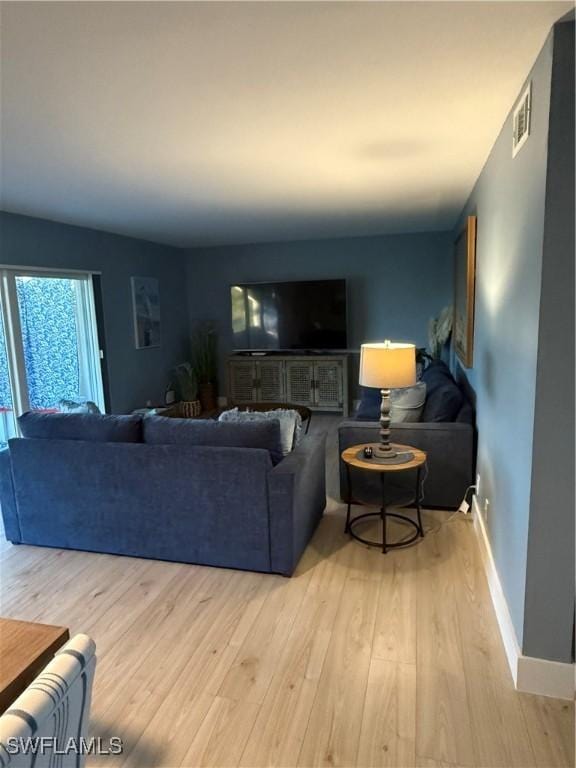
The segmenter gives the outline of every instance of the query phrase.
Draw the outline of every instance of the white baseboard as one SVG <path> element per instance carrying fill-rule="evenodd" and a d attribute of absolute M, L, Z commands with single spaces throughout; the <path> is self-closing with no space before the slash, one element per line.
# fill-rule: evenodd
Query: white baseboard
<path fill-rule="evenodd" d="M 523 692 L 570 700 L 574 698 L 575 684 L 574 665 L 526 656 L 522 654 L 494 560 L 484 520 L 480 511 L 475 495 L 472 502 L 474 526 L 480 546 L 486 576 L 508 663 L 516 689 Z"/>
<path fill-rule="evenodd" d="M 516 636 L 515 631 L 505 596 L 501 584 L 494 560 L 484 521 L 480 512 L 476 496 L 474 494 L 472 501 L 474 528 L 479 540 L 483 563 L 493 604 L 495 611 L 508 663 L 516 687 L 518 658 L 522 655 Z"/>
<path fill-rule="evenodd" d="M 574 665 L 521 655 L 518 661 L 516 687 L 519 691 L 573 701 L 575 688 Z"/>

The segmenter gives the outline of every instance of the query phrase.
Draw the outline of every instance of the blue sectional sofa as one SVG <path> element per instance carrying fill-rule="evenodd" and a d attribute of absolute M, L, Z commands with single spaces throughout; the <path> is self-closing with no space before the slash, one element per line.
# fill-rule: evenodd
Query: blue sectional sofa
<path fill-rule="evenodd" d="M 23 437 L 10 440 L 8 448 L 0 452 L 0 499 L 6 535 L 10 542 L 100 552 L 291 575 L 325 509 L 325 435 L 306 436 L 292 453 L 282 458 L 278 421 L 242 424 L 155 417 L 28 413 L 19 419 Z"/>

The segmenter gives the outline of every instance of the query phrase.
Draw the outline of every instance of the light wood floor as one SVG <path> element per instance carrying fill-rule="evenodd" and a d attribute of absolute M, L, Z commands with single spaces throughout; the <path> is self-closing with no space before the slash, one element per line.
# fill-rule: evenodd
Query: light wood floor
<path fill-rule="evenodd" d="M 4 616 L 68 625 L 72 632 L 88 632 L 97 643 L 98 663 L 93 701 L 93 734 L 100 736 L 120 735 L 125 747 L 123 756 L 92 759 L 90 765 L 147 767 L 152 766 L 382 766 L 435 768 L 439 766 L 572 766 L 574 762 L 574 710 L 570 703 L 515 693 L 507 667 L 471 523 L 459 517 L 439 527 L 448 514 L 424 512 L 427 537 L 415 546 L 383 556 L 343 535 L 343 507 L 336 502 L 335 417 L 314 418 L 314 428 L 330 429 L 328 469 L 329 500 L 327 513 L 293 578 L 68 551 L 2 544 L 0 555 L 1 611 Z"/>

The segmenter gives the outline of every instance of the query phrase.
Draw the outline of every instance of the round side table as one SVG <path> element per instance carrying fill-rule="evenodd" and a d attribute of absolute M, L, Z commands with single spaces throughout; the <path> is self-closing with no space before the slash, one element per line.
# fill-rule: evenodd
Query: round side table
<path fill-rule="evenodd" d="M 388 549 L 406 546 L 424 535 L 421 517 L 420 492 L 421 471 L 427 460 L 426 453 L 414 447 L 402 445 L 394 445 L 395 449 L 402 451 L 410 451 L 413 455 L 412 459 L 402 464 L 386 464 L 380 463 L 374 458 L 370 459 L 363 456 L 364 447 L 378 448 L 378 444 L 363 444 L 349 447 L 342 452 L 341 457 L 346 467 L 348 487 L 347 512 L 345 531 L 358 541 L 371 546 L 381 546 L 382 552 L 386 553 Z M 351 504 L 362 504 L 353 500 L 351 476 L 351 467 L 365 471 L 379 473 L 381 488 L 381 505 L 380 512 L 372 512 L 358 515 L 351 519 Z M 417 522 L 409 517 L 395 512 L 388 512 L 386 502 L 386 476 L 390 473 L 396 473 L 416 469 L 416 481 L 414 497 L 401 506 L 415 505 L 417 514 Z M 372 541 L 359 536 L 354 530 L 354 525 L 361 520 L 373 517 L 380 517 L 382 521 L 382 541 Z M 410 538 L 397 542 L 387 543 L 387 517 L 393 517 L 409 524 L 415 528 L 415 532 Z"/>

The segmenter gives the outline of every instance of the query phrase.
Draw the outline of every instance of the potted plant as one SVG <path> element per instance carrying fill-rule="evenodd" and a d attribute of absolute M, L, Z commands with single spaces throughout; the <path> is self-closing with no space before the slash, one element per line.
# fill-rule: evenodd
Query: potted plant
<path fill-rule="evenodd" d="M 187 362 L 177 366 L 174 370 L 175 385 L 178 399 L 179 399 L 178 414 L 188 418 L 200 415 L 202 408 L 198 395 L 198 383 L 196 374 L 191 364 Z"/>
<path fill-rule="evenodd" d="M 211 323 L 201 323 L 196 328 L 192 336 L 192 367 L 197 377 L 199 397 L 203 411 L 214 411 L 217 407 L 217 372 L 218 368 L 217 353 L 217 337 L 215 329 Z"/>

